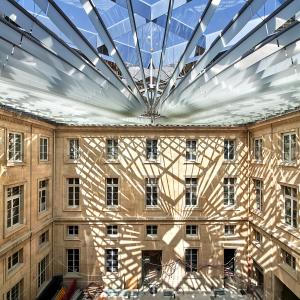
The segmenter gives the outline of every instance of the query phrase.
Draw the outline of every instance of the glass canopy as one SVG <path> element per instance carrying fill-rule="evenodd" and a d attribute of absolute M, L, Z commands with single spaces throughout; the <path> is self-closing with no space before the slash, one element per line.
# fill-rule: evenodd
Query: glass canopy
<path fill-rule="evenodd" d="M 299 35 L 298 24 L 299 0 L 197 0 L 1 0 L 0 61 L 2 68 L 0 94 L 1 104 L 65 124 L 118 124 L 155 122 L 173 124 L 228 125 L 243 124 L 298 108 L 298 45 Z"/>

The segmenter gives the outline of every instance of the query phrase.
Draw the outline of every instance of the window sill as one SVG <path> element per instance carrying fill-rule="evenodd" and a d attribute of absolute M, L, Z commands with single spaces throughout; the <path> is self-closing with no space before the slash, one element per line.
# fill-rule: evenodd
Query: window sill
<path fill-rule="evenodd" d="M 143 164 L 158 164 L 156 165 L 160 164 L 160 162 L 156 160 L 147 160 L 143 161 Z"/>
<path fill-rule="evenodd" d="M 279 223 L 281 224 L 277 224 L 276 227 L 288 233 L 289 234 L 290 234 L 299 239 L 300 239 L 300 234 L 299 229 L 296 228 L 283 223 Z"/>
<path fill-rule="evenodd" d="M 183 163 L 188 165 L 189 164 L 193 165 L 194 164 L 199 164 L 201 163 L 195 160 L 189 160 L 191 161 L 186 161 Z"/>
<path fill-rule="evenodd" d="M 118 160 L 106 160 L 105 159 L 104 164 L 120 164 L 120 161 Z"/>
<path fill-rule="evenodd" d="M 183 211 L 192 211 L 190 210 L 195 211 L 201 211 L 204 209 L 202 207 L 196 206 L 184 206 Z"/>
<path fill-rule="evenodd" d="M 258 250 L 262 251 L 263 248 L 261 242 L 255 241 L 256 240 L 252 241 L 252 245 L 256 247 Z"/>
<path fill-rule="evenodd" d="M 238 235 L 234 233 L 232 234 L 224 234 L 224 238 L 238 238 Z"/>
<path fill-rule="evenodd" d="M 19 223 L 21 224 L 16 224 L 10 227 L 5 229 L 5 238 L 10 236 L 20 230 L 24 228 L 25 226 L 25 224 L 23 224 Z"/>
<path fill-rule="evenodd" d="M 7 167 L 23 166 L 27 165 L 26 164 L 25 162 L 12 162 L 8 161 L 7 163 Z"/>
<path fill-rule="evenodd" d="M 12 269 L 7 270 L 7 277 L 9 277 L 13 275 L 18 270 L 22 267 L 23 267 L 24 263 L 22 262 L 21 262 L 17 264 L 11 268 Z"/>
<path fill-rule="evenodd" d="M 250 212 L 258 217 L 261 217 L 259 218 L 263 219 L 263 211 L 261 210 L 255 209 L 251 209 Z"/>
<path fill-rule="evenodd" d="M 228 159 L 224 159 L 223 162 L 223 164 L 237 164 L 238 163 L 237 159 L 228 160 L 230 159 L 226 160 Z"/>
<path fill-rule="evenodd" d="M 225 206 L 225 204 L 223 210 L 228 211 L 240 211 L 240 207 L 239 209 L 238 207 L 234 205 L 235 206 Z"/>
<path fill-rule="evenodd" d="M 80 160 L 78 159 L 70 160 L 72 159 L 66 159 L 65 162 L 67 164 L 75 164 L 79 163 Z"/>
<path fill-rule="evenodd" d="M 120 211 L 120 207 L 118 206 L 107 206 L 102 210 L 105 211 Z"/>
<path fill-rule="evenodd" d="M 145 238 L 146 241 L 158 241 L 159 240 L 158 235 L 147 235 Z"/>
<path fill-rule="evenodd" d="M 155 211 L 160 210 L 160 207 L 158 206 L 146 206 L 144 209 L 144 211 Z"/>
<path fill-rule="evenodd" d="M 289 274 L 293 279 L 297 280 L 297 271 L 293 269 L 293 268 L 288 265 L 284 263 L 279 263 L 278 266 L 283 270 Z"/>
<path fill-rule="evenodd" d="M 66 235 L 65 240 L 70 241 L 79 241 L 80 240 L 79 236 L 67 236 Z"/>
<path fill-rule="evenodd" d="M 39 164 L 46 165 L 50 165 L 51 163 L 51 161 L 47 160 L 39 160 Z"/>
<path fill-rule="evenodd" d="M 260 165 L 264 165 L 264 162 L 263 161 L 253 160 L 250 162 L 253 164 Z"/>
<path fill-rule="evenodd" d="M 111 240 L 116 240 L 120 238 L 120 236 L 118 235 L 108 235 L 110 234 L 106 235 L 106 237 L 104 239 L 108 241 Z"/>
<path fill-rule="evenodd" d="M 191 240 L 198 240 L 199 238 L 199 236 L 197 235 L 192 235 L 186 234 L 186 239 Z"/>
<path fill-rule="evenodd" d="M 63 211 L 68 212 L 81 212 L 82 211 L 81 207 L 67 207 L 63 209 Z"/>
<path fill-rule="evenodd" d="M 283 167 L 294 168 L 298 168 L 299 164 L 295 161 L 296 162 L 289 162 L 279 161 L 278 164 L 278 166 Z"/>

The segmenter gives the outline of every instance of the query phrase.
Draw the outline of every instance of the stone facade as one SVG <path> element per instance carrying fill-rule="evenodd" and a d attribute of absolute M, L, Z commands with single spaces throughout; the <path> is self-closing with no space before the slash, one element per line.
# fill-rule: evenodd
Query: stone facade
<path fill-rule="evenodd" d="M 285 185 L 299 190 L 299 130 L 300 126 L 299 113 L 252 125 L 248 127 L 220 128 L 153 126 L 97 127 L 77 127 L 55 126 L 25 117 L 2 111 L 0 121 L 0 160 L 1 164 L 0 191 L 0 209 L 3 213 L 3 220 L 0 224 L 0 294 L 5 296 L 14 285 L 22 280 L 23 299 L 35 299 L 53 275 L 65 275 L 68 270 L 67 249 L 79 249 L 79 284 L 84 287 L 89 281 L 102 280 L 107 287 L 122 288 L 137 288 L 142 284 L 145 270 L 158 274 L 159 280 L 165 287 L 208 290 L 214 287 L 221 287 L 224 283 L 224 251 L 235 248 L 234 279 L 241 288 L 258 284 L 257 269 L 263 272 L 264 299 L 279 299 L 280 291 L 279 280 L 300 298 L 299 277 L 299 229 L 285 225 L 283 189 Z M 7 187 L 24 185 L 24 205 L 21 225 L 6 229 L 7 209 Z M 24 143 L 24 158 L 22 163 L 9 163 L 7 154 L 8 136 L 10 132 L 22 133 Z M 295 132 L 297 139 L 297 162 L 290 164 L 282 162 L 282 134 Z M 158 188 L 157 206 L 146 206 L 145 184 L 148 178 L 155 178 Z M 117 190 L 118 206 L 107 206 L 107 178 L 117 178 Z M 67 180 L 79 178 L 79 205 L 70 206 L 68 202 L 70 191 Z M 47 209 L 39 214 L 39 180 L 48 180 Z M 196 205 L 186 206 L 186 179 L 196 179 Z M 224 178 L 232 178 L 234 183 L 234 205 L 224 205 Z M 185 249 L 197 249 L 197 272 L 186 272 Z M 118 249 L 118 271 L 107 272 L 107 249 Z M 38 264 L 47 255 L 49 260 L 46 280 L 38 287 Z M 155 161 L 146 158 L 146 142 L 151 139 L 158 141 L 158 155 Z M 109 139 L 118 140 L 118 158 L 113 160 L 107 159 L 107 143 Z M 186 140 L 197 140 L 196 159 L 191 161 L 186 160 Z M 40 138 L 47 137 L 49 142 L 49 156 L 47 161 L 39 160 Z M 22 247 L 23 257 L 20 264 L 8 272 L 8 258 Z M 233 159 L 224 159 L 224 140 L 233 141 L 235 154 Z M 262 180 L 262 208 L 258 211 L 254 180 Z M 296 259 L 296 270 L 282 262 L 282 248 Z M 254 139 L 262 139 L 262 162 L 254 159 Z M 75 159 L 70 158 L 70 139 L 79 139 L 79 156 Z M 146 265 L 145 254 L 159 255 L 158 263 Z M 157 225 L 157 234 L 147 235 L 147 225 Z M 187 225 L 197 225 L 197 234 L 186 234 Z M 117 225 L 118 231 L 116 235 L 107 234 L 108 225 Z M 41 245 L 40 237 L 45 231 L 49 232 L 49 240 Z M 78 234 L 70 235 L 69 226 L 78 226 Z M 234 233 L 224 234 L 227 225 L 234 225 Z M 263 238 L 260 243 L 254 238 L 257 230 Z"/>

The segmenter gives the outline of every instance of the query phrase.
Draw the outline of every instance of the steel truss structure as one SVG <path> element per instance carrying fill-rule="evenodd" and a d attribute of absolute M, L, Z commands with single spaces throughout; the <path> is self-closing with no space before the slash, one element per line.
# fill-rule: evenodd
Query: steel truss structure
<path fill-rule="evenodd" d="M 2 0 L 0 6 L 0 104 L 33 114 L 59 123 L 85 125 L 122 124 L 142 124 L 153 122 L 164 124 L 186 124 L 218 126 L 230 126 L 249 123 L 300 108 L 299 64 L 300 36 L 299 18 L 300 4 L 299 0 L 190 0 L 10 0 Z"/>

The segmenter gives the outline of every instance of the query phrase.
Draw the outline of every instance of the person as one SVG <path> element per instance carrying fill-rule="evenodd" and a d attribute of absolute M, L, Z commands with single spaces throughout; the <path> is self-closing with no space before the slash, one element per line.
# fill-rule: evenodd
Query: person
<path fill-rule="evenodd" d="M 107 300 L 108 296 L 107 293 L 106 293 L 103 291 L 102 291 L 97 299 L 98 300 Z"/>

